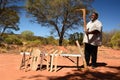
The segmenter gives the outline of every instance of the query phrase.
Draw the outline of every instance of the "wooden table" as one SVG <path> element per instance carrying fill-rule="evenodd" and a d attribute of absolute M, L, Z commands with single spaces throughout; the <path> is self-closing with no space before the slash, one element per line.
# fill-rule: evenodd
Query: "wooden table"
<path fill-rule="evenodd" d="M 79 65 L 79 59 L 81 56 L 81 54 L 74 54 L 62 53 L 62 50 L 61 52 L 59 51 L 57 52 L 56 50 L 55 52 L 48 54 L 46 53 L 43 55 L 47 57 L 47 61 L 46 66 L 47 64 L 47 70 L 51 69 L 50 70 L 51 73 L 53 70 L 53 64 L 55 67 L 54 66 L 55 71 L 57 71 L 57 67 L 59 63 L 58 61 L 59 57 L 63 57 L 67 58 L 72 61 L 73 62 L 72 59 L 69 58 L 72 57 L 76 57 L 77 59 L 76 63 L 75 61 L 74 63 L 78 65 L 76 65 L 77 69 Z M 43 61 L 45 59 L 41 59 L 40 62 L 41 67 L 42 67 Z M 24 51 L 25 55 L 30 55 L 30 53 L 29 52 L 25 52 Z M 32 66 L 36 66 L 38 65 L 34 65 Z M 19 53 L 22 54 L 23 56 L 23 53 Z M 42 58 L 41 56 L 40 58 Z M 40 56 L 40 55 L 39 54 L 39 56 Z"/>
<path fill-rule="evenodd" d="M 73 54 L 63 53 L 61 54 L 50 54 L 50 72 L 54 71 L 53 70 L 53 63 L 55 66 L 55 71 L 57 71 L 57 65 L 59 64 L 58 61 L 59 56 L 60 56 L 70 59 L 72 61 L 69 57 L 76 57 L 77 59 L 76 65 L 77 63 L 76 67 L 78 68 L 79 64 L 79 59 L 81 56 L 81 54 Z"/>

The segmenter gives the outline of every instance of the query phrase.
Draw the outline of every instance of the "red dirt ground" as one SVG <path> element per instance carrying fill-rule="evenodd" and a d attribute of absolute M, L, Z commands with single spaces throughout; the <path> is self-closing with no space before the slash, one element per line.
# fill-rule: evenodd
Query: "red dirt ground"
<path fill-rule="evenodd" d="M 98 67 L 94 69 L 93 69 L 90 67 L 88 67 L 88 70 L 81 70 L 83 69 L 78 70 L 75 68 L 75 64 L 74 64 L 69 60 L 65 58 L 60 58 L 59 61 L 59 70 L 56 72 L 50 72 L 46 70 L 39 71 L 41 70 L 34 71 L 30 71 L 26 72 L 23 70 L 19 70 L 21 60 L 22 56 L 19 54 L 10 54 L 0 53 L 0 80 L 120 80 L 120 50 L 114 50 L 110 48 L 105 48 L 99 48 L 98 57 Z M 82 64 L 82 62 L 80 58 L 79 62 L 81 66 Z M 74 58 L 73 60 L 75 60 Z"/>

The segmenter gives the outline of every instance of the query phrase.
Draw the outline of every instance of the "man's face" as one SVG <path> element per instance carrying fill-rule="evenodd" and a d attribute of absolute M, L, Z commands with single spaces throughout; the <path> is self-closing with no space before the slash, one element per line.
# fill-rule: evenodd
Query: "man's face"
<path fill-rule="evenodd" d="M 92 13 L 91 18 L 92 21 L 95 21 L 97 18 L 96 14 Z"/>

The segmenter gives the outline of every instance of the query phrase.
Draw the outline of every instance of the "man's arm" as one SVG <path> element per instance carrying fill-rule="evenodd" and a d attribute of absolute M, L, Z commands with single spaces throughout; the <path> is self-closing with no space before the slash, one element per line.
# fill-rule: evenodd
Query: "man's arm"
<path fill-rule="evenodd" d="M 97 34 L 101 32 L 97 30 L 92 30 L 94 31 L 85 31 L 86 34 Z"/>

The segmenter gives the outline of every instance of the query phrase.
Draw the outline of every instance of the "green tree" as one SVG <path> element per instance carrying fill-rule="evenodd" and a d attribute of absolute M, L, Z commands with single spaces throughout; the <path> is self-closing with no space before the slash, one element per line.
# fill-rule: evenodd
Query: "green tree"
<path fill-rule="evenodd" d="M 27 31 L 25 31 L 21 32 L 22 37 L 26 40 L 31 41 L 35 38 L 33 38 L 34 34 L 32 31 L 25 30 Z"/>
<path fill-rule="evenodd" d="M 79 27 L 77 26 L 81 26 L 82 22 L 83 24 L 82 16 L 82 12 L 80 13 L 75 12 L 76 9 L 86 8 L 87 10 L 90 9 L 91 3 L 92 2 L 94 1 L 92 0 L 27 0 L 27 2 L 26 7 L 28 12 L 34 16 L 32 17 L 35 17 L 37 22 L 43 26 L 51 28 L 52 32 L 51 30 L 51 33 L 55 34 L 56 32 L 59 38 L 59 45 L 62 46 L 63 41 L 65 34 L 66 33 L 70 30 L 78 29 Z"/>

